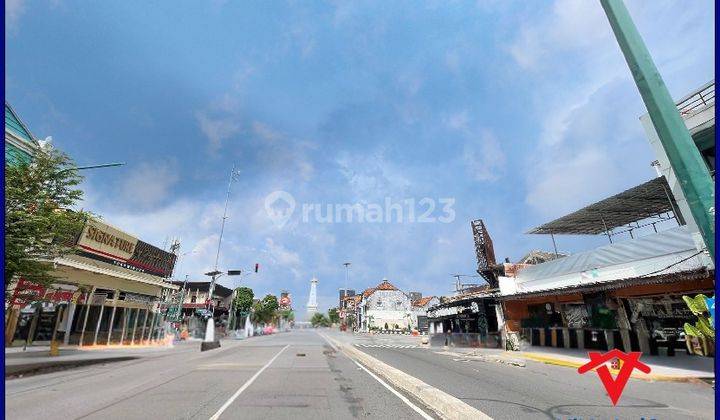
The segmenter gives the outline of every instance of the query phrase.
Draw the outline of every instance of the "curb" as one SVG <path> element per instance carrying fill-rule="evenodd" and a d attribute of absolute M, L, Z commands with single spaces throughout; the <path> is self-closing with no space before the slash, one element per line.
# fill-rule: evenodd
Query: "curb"
<path fill-rule="evenodd" d="M 697 376 L 686 376 L 633 373 L 629 376 L 634 379 L 638 379 L 648 381 L 682 382 L 694 382 L 703 380 L 708 378 Z M 573 368 L 576 369 L 585 364 L 568 360 L 550 357 L 534 353 L 528 353 L 522 352 L 520 357 L 546 364 Z M 614 375 L 618 374 L 619 370 L 610 369 L 610 373 Z"/>
<path fill-rule="evenodd" d="M 119 356 L 113 357 L 78 360 L 70 360 L 32 363 L 13 365 L 5 365 L 5 378 L 10 379 L 22 375 L 31 375 L 45 373 L 85 366 L 133 360 L 140 358 L 136 356 Z"/>
<path fill-rule="evenodd" d="M 326 340 L 341 350 L 350 358 L 357 361 L 377 375 L 386 380 L 394 386 L 412 396 L 430 408 L 443 419 L 471 419 L 493 420 L 488 415 L 455 397 L 429 385 L 422 381 L 367 354 L 351 346 L 343 344 L 321 333 Z"/>

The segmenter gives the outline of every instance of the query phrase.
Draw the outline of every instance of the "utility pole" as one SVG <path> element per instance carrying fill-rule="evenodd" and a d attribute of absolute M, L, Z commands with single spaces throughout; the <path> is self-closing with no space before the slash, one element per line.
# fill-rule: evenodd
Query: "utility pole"
<path fill-rule="evenodd" d="M 211 283 L 209 287 L 209 296 L 208 309 L 210 312 L 210 316 L 206 330 L 206 334 L 205 341 L 214 341 L 214 320 L 213 313 L 214 309 L 213 300 L 213 295 L 216 281 L 222 273 L 218 269 L 219 258 L 224 230 L 225 222 L 227 218 L 227 212 L 231 188 L 233 181 L 237 180 L 238 173 L 236 172 L 234 164 L 230 173 L 223 216 L 222 218 L 221 227 L 214 267 L 213 271 L 205 274 L 211 275 Z"/>
<path fill-rule="evenodd" d="M 648 111 L 649 115 L 682 189 L 693 217 L 699 229 L 711 258 L 715 262 L 714 221 L 715 212 L 714 203 L 714 185 L 708 169 L 699 152 L 647 48 L 622 0 L 599 0 L 607 17 Z"/>

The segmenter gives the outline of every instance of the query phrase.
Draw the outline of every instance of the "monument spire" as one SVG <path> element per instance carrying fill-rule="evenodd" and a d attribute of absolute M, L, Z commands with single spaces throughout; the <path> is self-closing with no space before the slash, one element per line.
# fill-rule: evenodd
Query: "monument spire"
<path fill-rule="evenodd" d="M 307 306 L 307 313 L 308 319 L 312 318 L 312 315 L 318 311 L 317 304 L 317 288 L 318 280 L 314 275 L 310 282 L 311 283 L 309 296 Z"/>

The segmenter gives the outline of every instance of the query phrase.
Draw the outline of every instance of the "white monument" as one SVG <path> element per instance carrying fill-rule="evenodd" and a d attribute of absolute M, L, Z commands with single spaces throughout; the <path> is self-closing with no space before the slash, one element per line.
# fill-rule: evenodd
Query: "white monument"
<path fill-rule="evenodd" d="M 311 280 L 311 285 L 309 297 L 307 305 L 307 319 L 310 320 L 314 314 L 318 312 L 317 299 L 317 287 L 318 279 L 314 277 Z"/>

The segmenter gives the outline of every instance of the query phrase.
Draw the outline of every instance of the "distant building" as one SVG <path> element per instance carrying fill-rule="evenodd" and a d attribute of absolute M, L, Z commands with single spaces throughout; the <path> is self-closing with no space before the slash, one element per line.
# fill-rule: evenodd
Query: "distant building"
<path fill-rule="evenodd" d="M 422 297 L 422 293 L 418 292 L 408 292 L 411 302 L 414 302 L 420 300 Z"/>
<path fill-rule="evenodd" d="M 367 289 L 364 291 L 356 312 L 359 329 L 366 332 L 373 329 L 384 330 L 391 330 L 406 329 L 410 327 L 412 322 L 411 303 L 409 296 L 390 283 L 387 279 L 383 279 L 383 281 L 375 287 Z"/>
<path fill-rule="evenodd" d="M 339 291 L 339 304 L 338 308 L 342 309 L 343 308 L 345 307 L 345 298 L 355 296 L 356 293 L 354 289 L 350 289 L 340 288 Z"/>
<path fill-rule="evenodd" d="M 427 310 L 431 307 L 440 303 L 439 298 L 434 296 L 427 296 L 412 300 L 411 308 L 412 318 L 412 328 L 414 328 L 421 332 L 428 332 L 428 325 Z"/>

